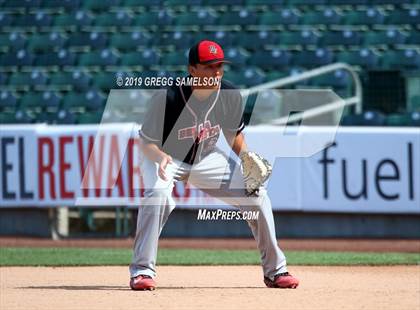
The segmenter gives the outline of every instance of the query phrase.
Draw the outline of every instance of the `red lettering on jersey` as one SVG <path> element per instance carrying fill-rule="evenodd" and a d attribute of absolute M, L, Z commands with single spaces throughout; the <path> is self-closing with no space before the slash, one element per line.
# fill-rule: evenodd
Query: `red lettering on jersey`
<path fill-rule="evenodd" d="M 197 127 L 189 127 L 178 130 L 178 140 L 182 140 L 190 138 L 194 140 L 198 137 L 200 142 L 204 141 L 210 138 L 217 136 L 220 132 L 220 125 L 217 125 L 212 127 L 210 121 L 207 121 L 198 125 L 198 133 L 197 135 L 196 128 Z"/>

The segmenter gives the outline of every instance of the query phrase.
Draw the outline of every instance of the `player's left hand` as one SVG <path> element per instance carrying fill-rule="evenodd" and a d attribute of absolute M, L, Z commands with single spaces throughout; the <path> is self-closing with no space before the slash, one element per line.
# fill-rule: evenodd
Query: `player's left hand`
<path fill-rule="evenodd" d="M 260 188 L 263 184 L 270 176 L 272 171 L 272 167 L 267 160 L 266 160 L 259 155 L 253 152 L 244 152 L 240 154 L 240 158 L 242 163 L 242 171 L 244 179 L 246 195 L 249 196 L 258 196 L 258 192 Z"/>

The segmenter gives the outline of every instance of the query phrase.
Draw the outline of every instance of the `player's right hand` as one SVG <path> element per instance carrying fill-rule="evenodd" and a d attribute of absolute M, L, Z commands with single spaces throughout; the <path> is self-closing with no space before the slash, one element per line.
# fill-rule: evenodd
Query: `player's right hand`
<path fill-rule="evenodd" d="M 163 154 L 159 163 L 159 167 L 158 172 L 159 177 L 165 181 L 168 181 L 168 178 L 165 170 L 168 164 L 173 162 L 172 159 L 172 157 L 166 154 Z"/>

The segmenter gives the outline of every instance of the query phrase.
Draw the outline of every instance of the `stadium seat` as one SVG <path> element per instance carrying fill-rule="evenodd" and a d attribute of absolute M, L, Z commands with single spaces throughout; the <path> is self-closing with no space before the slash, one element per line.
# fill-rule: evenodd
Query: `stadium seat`
<path fill-rule="evenodd" d="M 14 110 L 14 107 L 15 109 L 17 103 L 17 99 L 16 95 L 9 91 L 1 91 L 0 94 L 0 111 L 2 111 L 2 114 L 5 109 L 10 109 Z"/>
<path fill-rule="evenodd" d="M 47 81 L 47 75 L 41 71 L 35 70 L 34 71 L 25 73 L 21 72 L 16 72 L 11 75 L 9 81 L 9 85 L 12 86 L 19 88 L 25 88 L 37 86 L 41 85 L 45 85 Z"/>
<path fill-rule="evenodd" d="M 121 65 L 130 66 L 142 66 L 149 67 L 155 65 L 157 65 L 159 61 L 159 56 L 157 52 L 151 49 L 147 49 L 141 52 L 134 52 L 123 54 L 121 56 Z"/>
<path fill-rule="evenodd" d="M 35 34 L 28 38 L 28 48 L 33 51 L 38 52 L 44 52 L 62 48 L 66 39 L 62 33 L 55 32 L 51 32 L 47 34 Z"/>
<path fill-rule="evenodd" d="M 360 11 L 352 10 L 345 15 L 344 19 L 344 23 L 347 25 L 368 25 L 383 24 L 385 17 L 384 13 L 383 13 L 377 9 L 373 8 L 368 8 L 368 9 Z"/>
<path fill-rule="evenodd" d="M 360 114 L 352 115 L 348 115 L 344 116 L 342 120 L 341 125 L 348 126 L 384 126 L 386 123 L 386 119 L 385 115 L 379 112 L 375 111 L 365 111 L 364 113 Z"/>
<path fill-rule="evenodd" d="M 323 36 L 321 41 L 324 46 L 329 46 L 342 45 L 346 46 L 351 45 L 356 45 L 356 46 L 360 44 L 360 34 L 357 32 L 349 30 L 343 30 L 345 31 L 340 31 L 328 32 Z"/>
<path fill-rule="evenodd" d="M 370 0 L 334 0 L 332 3 L 330 0 L 330 4 L 337 5 L 367 5 L 369 1 Z"/>
<path fill-rule="evenodd" d="M 187 32 L 183 31 L 175 31 L 173 32 L 168 33 L 165 37 L 164 42 L 160 42 L 161 44 L 166 45 L 170 45 L 174 46 L 178 49 L 182 49 L 191 47 L 192 41 L 194 36 Z"/>
<path fill-rule="evenodd" d="M 198 6 L 201 4 L 201 0 L 189 0 L 187 1 L 183 0 L 163 0 L 163 5 L 169 6 Z"/>
<path fill-rule="evenodd" d="M 420 31 L 413 31 L 412 29 L 408 35 L 407 41 L 406 42 L 407 44 L 420 45 Z"/>
<path fill-rule="evenodd" d="M 85 0 L 81 2 L 83 3 L 82 4 L 85 9 L 95 11 L 103 11 L 108 10 L 112 7 L 114 6 L 118 6 L 120 0 Z"/>
<path fill-rule="evenodd" d="M 225 73 L 225 79 L 232 82 L 239 87 L 246 86 L 246 87 L 255 86 L 264 82 L 265 80 L 265 73 L 260 70 L 256 68 L 252 68 L 248 67 L 248 68 L 235 71 L 230 70 Z"/>
<path fill-rule="evenodd" d="M 7 48 L 11 50 L 18 50 L 23 49 L 25 44 L 26 40 L 25 36 L 22 33 L 18 32 L 12 32 L 10 33 L 4 33 L 0 34 L 0 48 Z"/>
<path fill-rule="evenodd" d="M 214 32 L 205 32 L 201 34 L 197 40 L 203 39 L 215 41 L 223 47 L 231 46 L 234 40 L 235 36 L 231 32 L 223 31 L 218 31 Z"/>
<path fill-rule="evenodd" d="M 272 6 L 281 5 L 285 3 L 287 1 L 283 0 L 245 0 L 247 6 Z"/>
<path fill-rule="evenodd" d="M 102 117 L 102 113 L 97 113 L 83 113 L 79 115 L 77 115 L 76 120 L 77 123 L 80 124 L 97 124 L 101 122 Z"/>
<path fill-rule="evenodd" d="M 414 111 L 410 113 L 410 121 L 409 125 L 411 126 L 420 127 L 420 111 Z"/>
<path fill-rule="evenodd" d="M 129 33 L 117 33 L 113 34 L 110 38 L 110 46 L 122 51 L 130 51 L 135 50 L 140 47 L 146 48 L 145 47 L 149 46 L 150 42 L 150 36 L 149 36 L 143 32 L 133 32 Z"/>
<path fill-rule="evenodd" d="M 404 114 L 390 114 L 386 116 L 386 125 L 389 126 L 409 126 L 411 121 L 409 112 Z"/>
<path fill-rule="evenodd" d="M 325 10 L 321 11 L 310 11 L 303 15 L 301 21 L 302 25 L 323 25 L 340 24 L 341 19 L 341 15 L 337 13 L 337 11 L 333 9 L 327 8 Z"/>
<path fill-rule="evenodd" d="M 290 55 L 287 51 L 276 49 L 269 51 L 258 51 L 253 54 L 253 56 L 249 58 L 248 62 L 250 65 L 257 66 L 263 69 L 267 69 L 267 70 L 283 68 L 288 66 L 290 61 Z"/>
<path fill-rule="evenodd" d="M 276 70 L 271 70 L 267 72 L 266 77 L 266 82 L 270 82 L 276 80 L 289 76 L 288 72 L 283 70 L 275 71 Z"/>
<path fill-rule="evenodd" d="M 89 90 L 88 92 L 84 93 L 77 93 L 71 92 L 64 96 L 63 101 L 62 108 L 68 111 L 77 112 L 83 112 L 87 110 L 94 111 L 102 109 L 105 103 L 105 98 L 102 94 L 97 91 L 93 90 Z"/>
<path fill-rule="evenodd" d="M 326 65 L 331 63 L 333 59 L 333 55 L 331 51 L 323 48 L 320 48 L 314 51 L 304 51 L 298 52 L 292 56 L 292 63 L 297 66 L 300 66 L 308 68 L 313 67 Z"/>
<path fill-rule="evenodd" d="M 13 19 L 11 14 L 8 14 L 4 12 L 0 12 L 0 27 L 6 27 L 11 25 L 12 19 Z"/>
<path fill-rule="evenodd" d="M 386 51 L 382 57 L 382 66 L 386 68 L 403 69 L 401 68 L 410 69 L 420 69 L 420 52 L 416 50 L 412 49 L 404 49 L 406 50 L 390 51 Z"/>
<path fill-rule="evenodd" d="M 378 45 L 382 44 L 385 45 L 390 45 L 401 44 L 405 43 L 406 37 L 404 34 L 397 30 L 391 29 L 384 31 L 367 32 L 364 36 L 364 38 L 363 42 L 365 46 Z"/>
<path fill-rule="evenodd" d="M 57 93 L 49 91 L 43 92 L 27 92 L 20 98 L 19 103 L 20 108 L 24 110 L 33 110 L 37 109 L 39 110 L 43 109 L 44 110 L 57 111 L 59 107 L 61 101 L 61 97 Z"/>
<path fill-rule="evenodd" d="M 35 60 L 35 65 L 40 66 L 71 66 L 75 64 L 76 60 L 76 55 L 68 50 L 62 49 L 60 51 L 41 54 L 38 54 Z"/>
<path fill-rule="evenodd" d="M 35 114 L 35 118 L 34 122 L 37 123 L 45 123 L 52 124 L 56 123 L 57 116 L 57 112 L 53 112 L 43 111 L 39 113 L 37 113 Z"/>
<path fill-rule="evenodd" d="M 86 52 L 79 56 L 78 65 L 81 66 L 99 66 L 116 65 L 119 59 L 119 57 L 115 51 L 108 49 L 103 49 L 103 50 L 91 52 Z"/>
<path fill-rule="evenodd" d="M 159 11 L 146 12 L 142 13 L 139 15 L 134 16 L 133 21 L 133 25 L 136 26 L 143 26 L 145 27 L 154 25 L 156 26 L 171 25 L 173 20 L 174 20 L 174 15 L 170 12 L 164 9 L 160 9 Z"/>
<path fill-rule="evenodd" d="M 415 95 L 410 98 L 410 111 L 415 112 L 420 112 L 420 95 Z"/>
<path fill-rule="evenodd" d="M 85 72 L 76 70 L 72 72 L 59 72 L 50 74 L 50 78 L 49 85 L 57 87 L 61 89 L 64 87 L 73 87 L 77 91 L 86 91 L 90 84 L 91 80 L 91 76 Z"/>
<path fill-rule="evenodd" d="M 58 111 L 55 116 L 55 123 L 58 124 L 75 124 L 76 122 L 76 114 L 68 110 L 62 109 Z"/>
<path fill-rule="evenodd" d="M 396 9 L 390 12 L 386 20 L 387 25 L 388 24 L 394 25 L 409 24 L 416 25 L 420 24 L 419 19 L 420 21 L 420 11 L 417 9 L 412 8 L 414 9 L 408 9 L 404 10 Z"/>
<path fill-rule="evenodd" d="M 231 66 L 240 66 L 244 65 L 249 57 L 249 55 L 244 49 L 240 48 L 235 48 L 231 47 L 233 48 L 225 48 L 224 50 L 225 58 L 230 61 L 232 62 Z"/>
<path fill-rule="evenodd" d="M 57 26 L 63 27 L 76 26 L 78 27 L 87 26 L 91 25 L 93 18 L 91 14 L 89 12 L 81 10 L 80 10 L 67 14 L 61 14 L 57 16 L 54 20 L 54 25 Z"/>
<path fill-rule="evenodd" d="M 35 12 L 37 13 L 31 14 L 25 14 L 17 17 L 13 19 L 13 26 L 18 27 L 46 27 L 51 25 L 52 23 L 52 19 L 51 15 L 44 13 L 46 12 L 40 11 Z"/>
<path fill-rule="evenodd" d="M 161 64 L 165 66 L 186 66 L 188 63 L 188 50 L 183 50 L 185 51 L 178 51 L 167 54 L 162 55 L 161 60 Z"/>
<path fill-rule="evenodd" d="M 252 11 L 246 9 L 242 9 L 238 11 L 228 11 L 220 15 L 218 19 L 218 25 L 238 25 L 242 26 L 255 25 L 257 20 L 257 18 L 256 14 Z"/>
<path fill-rule="evenodd" d="M 175 21 L 176 25 L 183 26 L 198 26 L 211 25 L 215 24 L 215 23 L 217 16 L 213 10 L 209 9 L 199 9 L 198 11 L 188 12 L 182 13 L 176 16 Z"/>
<path fill-rule="evenodd" d="M 259 23 L 261 25 L 269 26 L 272 25 L 294 25 L 299 24 L 299 21 L 300 17 L 297 11 L 292 9 L 284 9 L 280 11 L 272 11 L 263 13 L 260 18 Z"/>
<path fill-rule="evenodd" d="M 107 36 L 105 33 L 95 32 L 91 32 L 89 33 L 75 33 L 69 36 L 69 37 L 67 41 L 67 46 L 70 47 L 89 47 L 97 49 L 101 48 L 105 48 L 107 43 Z"/>
<path fill-rule="evenodd" d="M 51 9 L 55 9 L 62 8 L 66 10 L 67 11 L 72 11 L 77 9 L 80 5 L 81 0 L 63 0 L 59 1 L 55 0 L 43 0 L 41 4 L 41 7 Z"/>
<path fill-rule="evenodd" d="M 323 87 L 344 88 L 348 87 L 351 83 L 349 74 L 345 71 L 341 70 L 337 70 L 333 72 L 321 75 L 310 80 L 311 85 L 313 85 Z"/>
<path fill-rule="evenodd" d="M 409 1 L 403 0 L 371 0 L 372 4 L 377 5 L 391 4 L 396 5 L 402 5 L 407 3 Z"/>
<path fill-rule="evenodd" d="M 240 33 L 236 35 L 236 45 L 244 48 L 250 50 L 259 50 L 263 48 L 266 46 L 274 43 L 274 35 L 272 32 L 268 31 L 260 31 L 256 32 L 250 32 Z"/>
<path fill-rule="evenodd" d="M 0 61 L 0 65 L 3 66 L 28 66 L 32 65 L 34 58 L 33 54 L 23 49 L 21 49 L 15 52 L 11 52 L 1 55 Z"/>
<path fill-rule="evenodd" d="M 379 58 L 377 54 L 373 51 L 369 49 L 360 49 L 362 50 L 354 51 L 346 51 L 338 53 L 336 57 L 337 61 L 346 63 L 352 65 L 356 66 L 360 66 L 368 69 L 371 68 L 375 68 L 378 63 Z"/>
<path fill-rule="evenodd" d="M 297 5 L 317 5 L 324 4 L 325 2 L 325 0 L 287 0 L 287 3 L 292 6 Z"/>
<path fill-rule="evenodd" d="M 96 26 L 107 27 L 116 27 L 129 26 L 131 23 L 133 18 L 131 15 L 124 11 L 118 11 L 114 13 L 105 13 L 99 14 L 95 17 L 94 21 L 94 25 Z"/>
<path fill-rule="evenodd" d="M 274 40 L 276 45 L 277 44 L 281 46 L 300 45 L 316 45 L 319 39 L 319 37 L 314 31 L 310 30 L 303 30 L 301 31 L 295 31 L 291 32 L 283 31 L 276 35 Z"/>
<path fill-rule="evenodd" d="M 129 72 L 123 71 L 119 71 L 115 72 L 104 72 L 92 73 L 92 78 L 93 86 L 101 90 L 105 93 L 107 93 L 112 89 L 124 87 L 125 86 L 121 86 L 117 85 L 117 78 L 121 77 L 123 80 L 127 77 L 128 77 L 133 75 Z"/>
<path fill-rule="evenodd" d="M 3 3 L 3 7 L 6 8 L 19 8 L 26 9 L 26 10 L 34 8 L 38 8 L 40 5 L 41 0 L 15 0 L 11 1 L 6 1 Z"/>
<path fill-rule="evenodd" d="M 31 123 L 34 121 L 34 117 L 25 111 L 23 110 L 17 110 L 15 113 L 15 121 L 14 123 L 22 124 Z"/>
<path fill-rule="evenodd" d="M 12 124 L 16 123 L 15 112 L 2 112 L 4 113 L 0 113 L 0 124 Z"/>
<path fill-rule="evenodd" d="M 163 0 L 123 0 L 122 2 L 123 6 L 128 7 L 144 6 L 149 7 L 156 6 L 156 7 L 160 5 Z"/>
<path fill-rule="evenodd" d="M 218 6 L 221 5 L 242 5 L 244 1 L 245 0 L 229 0 L 229 2 L 228 2 L 225 0 L 202 0 L 202 4 L 207 6 L 212 5 Z"/>

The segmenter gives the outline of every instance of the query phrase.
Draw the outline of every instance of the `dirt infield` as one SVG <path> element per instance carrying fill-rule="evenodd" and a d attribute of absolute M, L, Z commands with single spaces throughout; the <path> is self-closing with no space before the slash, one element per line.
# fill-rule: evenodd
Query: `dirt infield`
<path fill-rule="evenodd" d="M 420 253 L 420 240 L 402 240 L 364 239 L 280 239 L 279 244 L 283 250 L 345 251 L 368 252 L 409 252 Z M 50 239 L 42 238 L 10 237 L 0 237 L 0 247 L 84 247 L 131 248 L 134 240 L 130 238 L 124 239 L 68 239 L 55 241 Z M 159 248 L 194 248 L 217 249 L 255 249 L 256 245 L 254 239 L 204 239 L 190 238 L 186 239 L 176 238 L 159 239 Z"/>
<path fill-rule="evenodd" d="M 128 267 L 67 267 L 61 268 L 39 267 L 0 267 L 0 308 L 9 310 L 18 309 L 70 309 L 74 310 L 81 309 L 149 309 L 292 309 L 395 309 L 416 310 L 420 309 L 420 266 L 366 267 L 291 267 L 291 271 L 301 279 L 301 286 L 295 290 L 266 289 L 262 282 L 262 272 L 259 266 L 163 266 L 158 268 L 158 290 L 151 292 L 135 292 L 128 289 Z"/>

